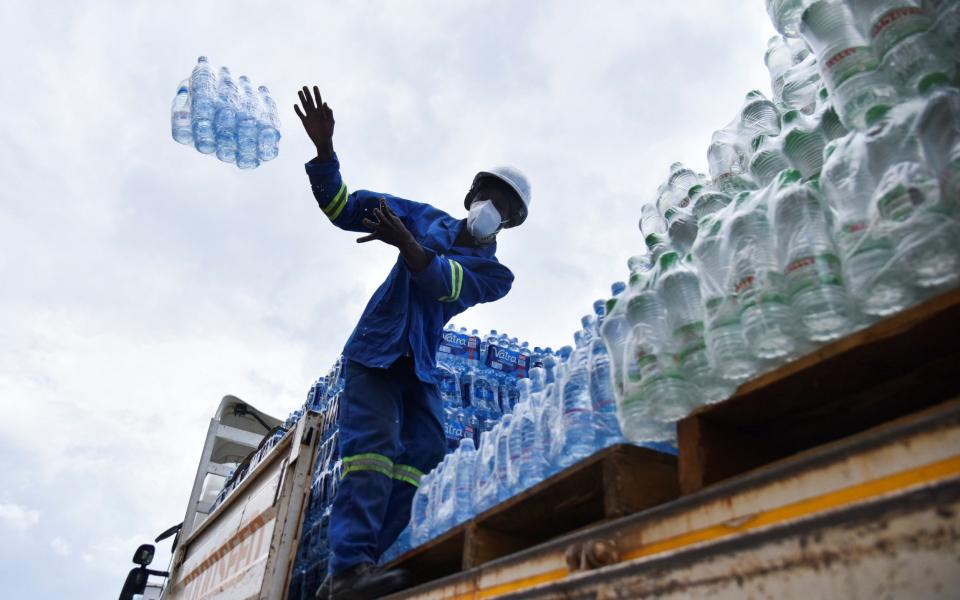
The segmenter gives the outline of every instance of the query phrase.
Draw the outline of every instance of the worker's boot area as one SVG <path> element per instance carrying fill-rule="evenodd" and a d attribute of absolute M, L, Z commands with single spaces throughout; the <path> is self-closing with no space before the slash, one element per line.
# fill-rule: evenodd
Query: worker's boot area
<path fill-rule="evenodd" d="M 399 569 L 385 571 L 367 563 L 362 563 L 337 576 L 328 575 L 317 591 L 315 596 L 316 600 L 372 600 L 409 587 L 412 583 L 412 577 L 407 571 Z"/>

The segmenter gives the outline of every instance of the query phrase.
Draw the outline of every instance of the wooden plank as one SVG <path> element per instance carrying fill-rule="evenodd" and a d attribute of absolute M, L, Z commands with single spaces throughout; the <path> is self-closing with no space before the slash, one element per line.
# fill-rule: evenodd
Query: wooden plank
<path fill-rule="evenodd" d="M 630 514 L 679 497 L 676 457 L 625 443 L 605 449 L 499 504 L 439 537 L 408 552 L 391 562 L 387 567 L 408 569 L 424 581 L 431 580 L 480 565 L 500 557 L 508 555 L 589 525 Z"/>
<path fill-rule="evenodd" d="M 936 404 L 960 392 L 960 349 L 954 340 L 960 329 L 960 290 L 953 290 L 844 338 L 744 384 L 731 399 L 699 409 L 678 423 L 680 487 L 685 494 L 751 469 L 867 429 L 884 422 Z"/>

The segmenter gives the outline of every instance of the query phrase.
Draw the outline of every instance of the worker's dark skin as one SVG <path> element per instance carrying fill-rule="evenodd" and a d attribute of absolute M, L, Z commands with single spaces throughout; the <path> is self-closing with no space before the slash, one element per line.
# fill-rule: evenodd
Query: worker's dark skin
<path fill-rule="evenodd" d="M 421 271 L 429 265 L 430 256 L 386 203 L 385 199 L 381 198 L 379 206 L 372 211 L 376 220 L 364 219 L 363 224 L 371 230 L 370 234 L 357 239 L 358 243 L 378 240 L 398 248 L 408 267 L 413 271 Z M 313 85 L 313 96 L 306 85 L 298 93 L 303 109 L 295 104 L 294 109 L 317 151 L 317 159 L 324 161 L 332 159 L 334 153 L 332 139 L 335 123 L 332 109 L 322 100 L 318 87 Z M 480 180 L 472 191 L 475 200 L 486 199 L 491 200 L 501 215 L 510 214 L 512 192 L 506 184 L 494 179 Z M 475 247 L 479 245 L 463 223 L 454 242 L 455 246 Z"/>

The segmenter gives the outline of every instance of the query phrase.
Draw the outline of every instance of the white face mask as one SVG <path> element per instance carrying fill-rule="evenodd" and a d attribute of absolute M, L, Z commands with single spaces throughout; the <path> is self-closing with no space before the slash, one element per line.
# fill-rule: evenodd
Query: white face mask
<path fill-rule="evenodd" d="M 495 238 L 496 234 L 501 229 L 501 215 L 490 200 L 480 200 L 472 203 L 470 207 L 467 219 L 467 227 L 472 236 L 480 243 L 485 244 L 492 242 Z"/>

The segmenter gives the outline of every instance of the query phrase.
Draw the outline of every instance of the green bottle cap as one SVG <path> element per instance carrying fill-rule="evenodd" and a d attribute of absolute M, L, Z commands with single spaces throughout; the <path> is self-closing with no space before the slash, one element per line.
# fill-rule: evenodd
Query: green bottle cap
<path fill-rule="evenodd" d="M 891 109 L 890 105 L 881 104 L 870 107 L 865 115 L 865 121 L 868 126 L 872 126 L 887 115 Z"/>
<path fill-rule="evenodd" d="M 660 266 L 662 271 L 666 270 L 673 267 L 679 260 L 679 256 L 677 252 L 673 251 L 668 251 L 663 254 L 660 258 Z"/>
<path fill-rule="evenodd" d="M 802 177 L 801 173 L 795 169 L 787 169 L 780 172 L 778 176 L 778 185 L 783 186 L 800 181 Z"/>
<path fill-rule="evenodd" d="M 917 89 L 920 94 L 925 94 L 932 89 L 949 86 L 950 80 L 946 74 L 940 72 L 936 72 L 923 77 L 918 84 Z"/>
<path fill-rule="evenodd" d="M 617 298 L 613 297 L 606 300 L 605 306 L 605 315 L 611 314 L 613 310 L 617 303 Z"/>

